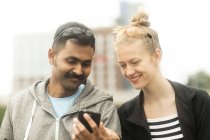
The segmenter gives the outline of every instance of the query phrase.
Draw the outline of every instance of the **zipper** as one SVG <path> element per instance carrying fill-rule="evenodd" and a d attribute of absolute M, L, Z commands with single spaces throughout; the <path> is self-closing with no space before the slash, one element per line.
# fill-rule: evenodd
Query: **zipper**
<path fill-rule="evenodd" d="M 60 122 L 60 118 L 56 118 L 56 122 L 55 135 L 55 140 L 59 140 L 59 128 Z"/>
<path fill-rule="evenodd" d="M 56 121 L 55 134 L 55 140 L 59 140 L 59 131 L 60 121 L 62 117 L 58 118 L 57 118 L 46 109 L 45 108 L 41 106 L 41 108 L 50 114 L 54 117 Z"/>

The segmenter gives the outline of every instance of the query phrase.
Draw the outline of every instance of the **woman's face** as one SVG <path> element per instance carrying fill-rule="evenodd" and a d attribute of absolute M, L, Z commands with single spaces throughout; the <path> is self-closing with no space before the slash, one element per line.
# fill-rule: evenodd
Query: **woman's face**
<path fill-rule="evenodd" d="M 147 50 L 145 46 L 143 46 L 141 42 L 137 42 L 133 43 L 126 43 L 116 46 L 116 50 L 117 60 L 120 66 L 122 74 L 132 85 L 135 89 L 141 89 L 145 88 L 150 84 L 153 79 L 157 74 L 157 68 L 159 61 L 159 57 L 157 57 L 156 53 L 152 54 Z"/>

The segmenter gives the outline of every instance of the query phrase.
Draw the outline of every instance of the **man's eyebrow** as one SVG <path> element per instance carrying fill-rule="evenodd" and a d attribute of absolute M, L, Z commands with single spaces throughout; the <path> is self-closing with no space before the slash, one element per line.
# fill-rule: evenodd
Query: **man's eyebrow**
<path fill-rule="evenodd" d="M 69 59 L 73 59 L 79 61 L 80 61 L 80 59 L 76 57 L 72 56 L 66 57 Z"/>
<path fill-rule="evenodd" d="M 91 62 L 92 60 L 93 59 L 82 60 L 76 57 L 72 56 L 68 57 L 68 59 L 72 59 L 76 61 L 83 62 L 81 63 L 86 62 Z"/>

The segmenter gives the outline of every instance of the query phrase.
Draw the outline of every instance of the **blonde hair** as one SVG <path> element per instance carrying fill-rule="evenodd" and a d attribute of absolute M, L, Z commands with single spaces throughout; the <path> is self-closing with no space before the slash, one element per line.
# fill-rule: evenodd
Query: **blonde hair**
<path fill-rule="evenodd" d="M 154 52 L 156 48 L 160 48 L 160 46 L 157 32 L 154 30 L 150 28 L 149 15 L 144 12 L 139 12 L 132 16 L 132 17 L 128 26 L 119 26 L 115 28 L 113 32 L 116 34 L 115 46 L 116 46 L 123 43 L 129 43 L 141 41 L 149 51 L 149 52 L 154 53 Z"/>

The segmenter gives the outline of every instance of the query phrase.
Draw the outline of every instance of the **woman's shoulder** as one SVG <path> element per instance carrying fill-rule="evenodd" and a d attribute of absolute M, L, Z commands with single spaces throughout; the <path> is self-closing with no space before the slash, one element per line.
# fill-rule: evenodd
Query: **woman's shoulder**
<path fill-rule="evenodd" d="M 203 89 L 199 88 L 186 85 L 176 82 L 172 81 L 170 81 L 171 84 L 175 91 L 176 96 L 186 98 L 184 99 L 189 98 L 206 98 L 204 97 L 210 98 L 208 92 Z"/>
<path fill-rule="evenodd" d="M 118 108 L 118 112 L 121 112 L 122 113 L 126 111 L 127 113 L 127 111 L 131 111 L 135 109 L 133 108 L 136 108 L 136 105 L 139 104 L 139 95 L 129 100 L 124 103 Z"/>

